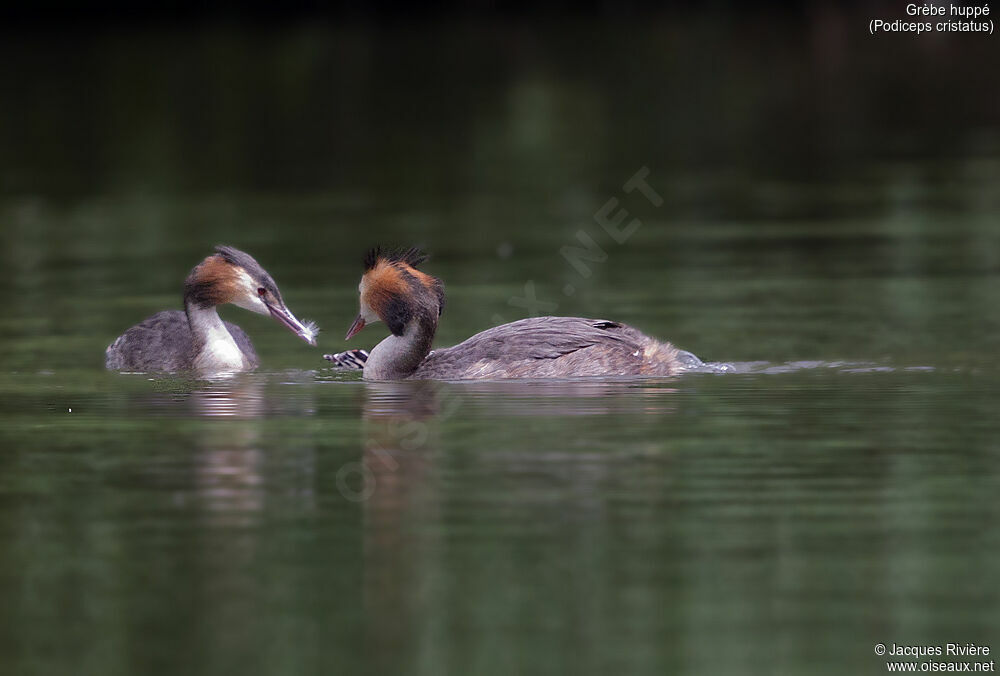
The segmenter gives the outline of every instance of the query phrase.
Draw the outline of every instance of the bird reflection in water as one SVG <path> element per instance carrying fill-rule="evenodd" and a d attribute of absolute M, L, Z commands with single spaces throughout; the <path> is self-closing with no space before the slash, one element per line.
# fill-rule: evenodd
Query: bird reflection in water
<path fill-rule="evenodd" d="M 205 506 L 205 514 L 211 525 L 224 526 L 249 526 L 255 524 L 264 502 L 264 477 L 262 473 L 263 454 L 260 448 L 260 429 L 257 421 L 265 412 L 264 384 L 261 380 L 244 378 L 228 378 L 215 381 L 191 393 L 190 406 L 201 417 L 228 419 L 224 424 L 205 425 L 197 437 L 195 486 L 199 500 Z"/>
<path fill-rule="evenodd" d="M 190 408 L 195 414 L 205 417 L 218 417 L 240 419 L 252 419 L 262 417 L 266 411 L 263 381 L 252 377 L 231 376 L 207 381 L 203 387 L 193 390 L 190 397 Z"/>
<path fill-rule="evenodd" d="M 278 416 L 310 416 L 316 411 L 310 388 L 282 388 L 281 397 L 267 391 L 275 386 L 268 379 L 252 374 L 214 380 L 192 391 L 188 400 L 189 409 L 201 417 L 216 419 L 217 424 L 202 424 L 196 437 L 196 491 L 214 522 L 245 526 L 255 523 L 264 505 L 268 480 L 274 481 L 273 470 L 287 458 L 287 453 L 296 454 L 299 450 L 284 446 L 280 455 L 261 450 L 268 445 L 262 439 L 263 419 Z M 295 467 L 315 465 L 311 447 L 302 451 L 311 455 L 305 463 L 294 461 Z M 307 477 L 308 488 L 294 494 L 307 496 L 312 501 L 311 477 Z M 282 481 L 290 478 L 283 474 Z"/>
<path fill-rule="evenodd" d="M 313 486 L 315 460 L 313 447 L 296 447 L 294 440 L 285 439 L 278 447 L 267 433 L 269 419 L 313 414 L 314 404 L 309 388 L 287 387 L 267 374 L 245 374 L 209 382 L 191 392 L 188 402 L 189 410 L 202 418 L 193 437 L 193 488 L 203 545 L 200 550 L 204 593 L 206 597 L 204 622 L 210 627 L 240 626 L 242 610 L 235 610 L 223 601 L 235 596 L 242 599 L 258 599 L 261 593 L 260 577 L 254 573 L 271 542 L 266 517 L 275 511 L 275 496 L 280 493 L 283 507 L 308 513 L 316 510 Z M 245 649 L 240 636 L 224 630 L 209 633 L 217 650 L 231 655 Z M 308 467 L 303 473 L 284 471 L 290 464 L 296 468 Z"/>
<path fill-rule="evenodd" d="M 434 559 L 428 555 L 438 549 L 435 536 L 419 529 L 420 523 L 435 523 L 439 496 L 428 475 L 440 444 L 438 421 L 449 417 L 461 403 L 447 384 L 429 381 L 366 383 L 363 419 L 364 448 L 361 468 L 364 484 L 361 491 L 364 525 L 364 603 L 370 622 L 366 624 L 366 651 L 376 662 L 374 671 L 395 670 L 395 656 L 413 654 L 420 632 L 414 629 L 420 625 L 419 582 L 427 576 L 426 566 Z"/>
<path fill-rule="evenodd" d="M 365 383 L 364 422 L 365 445 L 360 471 L 364 485 L 352 490 L 342 483 L 342 491 L 349 499 L 365 502 L 366 510 L 382 509 L 387 505 L 398 505 L 419 488 L 433 458 L 441 423 L 453 417 L 460 408 L 464 415 L 501 417 L 550 416 L 613 416 L 617 414 L 668 415 L 674 413 L 675 405 L 670 394 L 675 392 L 673 384 L 661 381 L 628 379 L 617 381 L 578 380 L 574 381 L 518 381 L 474 382 L 410 381 Z"/>
<path fill-rule="evenodd" d="M 380 667 L 393 671 L 392 656 L 414 655 L 426 618 L 425 607 L 434 585 L 441 552 L 446 550 L 438 528 L 424 527 L 446 521 L 447 496 L 442 475 L 444 422 L 461 417 L 510 417 L 513 423 L 526 416 L 550 416 L 587 415 L 613 418 L 620 413 L 661 416 L 675 413 L 675 382 L 630 379 L 617 381 L 539 381 L 469 382 L 413 381 L 366 383 L 363 418 L 364 447 L 360 468 L 365 484 L 349 497 L 362 503 L 364 526 L 364 602 L 369 621 L 366 634 L 367 654 L 388 662 Z M 492 452 L 491 457 L 507 466 L 499 470 L 505 475 L 524 474 L 526 463 L 548 467 L 552 460 L 543 452 L 533 459 L 522 451 L 508 453 Z M 580 491 L 579 499 L 586 500 L 589 491 Z M 588 482 L 586 476 L 578 476 L 570 480 Z"/>

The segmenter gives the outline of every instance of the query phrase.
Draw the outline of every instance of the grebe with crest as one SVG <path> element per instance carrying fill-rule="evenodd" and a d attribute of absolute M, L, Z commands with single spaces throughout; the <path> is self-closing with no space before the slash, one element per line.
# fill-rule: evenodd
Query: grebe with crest
<path fill-rule="evenodd" d="M 115 340 L 106 350 L 106 368 L 134 372 L 174 372 L 191 370 L 206 373 L 236 372 L 257 368 L 259 360 L 249 337 L 240 327 L 219 317 L 216 306 L 230 303 L 259 314 L 270 316 L 310 345 L 316 345 L 317 327 L 310 322 L 300 322 L 288 309 L 274 280 L 249 254 L 228 246 L 217 246 L 215 251 L 192 270 L 184 283 L 184 311 L 162 311 L 133 326 Z"/>
<path fill-rule="evenodd" d="M 346 335 L 347 341 L 370 323 L 384 321 L 392 333 L 366 355 L 361 349 L 323 357 L 348 368 L 363 364 L 363 378 L 377 380 L 426 379 L 448 380 L 530 378 L 565 378 L 595 376 L 669 376 L 707 366 L 694 355 L 645 335 L 633 327 L 612 320 L 549 316 L 525 319 L 488 329 L 452 347 L 430 350 L 445 301 L 442 281 L 417 269 L 428 257 L 416 248 L 391 253 L 375 248 L 365 256 L 365 271 L 359 286 L 360 311 Z"/>

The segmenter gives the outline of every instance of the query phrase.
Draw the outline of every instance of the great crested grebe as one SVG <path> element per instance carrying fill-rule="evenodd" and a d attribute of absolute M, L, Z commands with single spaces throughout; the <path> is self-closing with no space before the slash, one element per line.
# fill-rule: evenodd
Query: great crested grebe
<path fill-rule="evenodd" d="M 359 286 L 360 312 L 346 335 L 347 341 L 369 323 L 384 320 L 392 334 L 373 348 L 365 360 L 360 350 L 323 357 L 348 368 L 356 361 L 363 361 L 363 378 L 377 380 L 424 379 L 458 380 L 463 379 L 547 378 L 637 375 L 667 376 L 706 366 L 698 358 L 667 343 L 658 341 L 625 324 L 607 320 L 572 317 L 536 317 L 508 323 L 480 333 L 453 347 L 430 351 L 445 298 L 441 280 L 415 269 L 427 256 L 417 249 L 387 253 L 375 248 L 365 257 L 365 271 Z"/>
<path fill-rule="evenodd" d="M 219 304 L 230 303 L 262 315 L 269 315 L 311 345 L 315 345 L 318 329 L 310 322 L 303 324 L 288 310 L 273 279 L 250 255 L 229 246 L 217 246 L 215 251 L 191 271 L 185 282 L 184 311 L 162 311 L 130 328 L 106 349 L 106 367 L 110 369 L 143 372 L 169 372 L 191 370 L 202 372 L 224 372 L 248 370 L 258 366 L 259 360 L 250 339 L 238 325 L 221 320 L 216 309 Z"/>

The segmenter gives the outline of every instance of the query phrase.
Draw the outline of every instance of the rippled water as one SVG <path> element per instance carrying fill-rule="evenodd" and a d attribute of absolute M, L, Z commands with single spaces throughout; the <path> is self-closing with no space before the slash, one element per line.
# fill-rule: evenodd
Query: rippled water
<path fill-rule="evenodd" d="M 74 38 L 66 45 L 25 40 L 4 43 L 0 75 L 19 86 L 20 117 L 0 116 L 3 315 L 0 319 L 0 649 L 2 673 L 156 674 L 199 673 L 876 673 L 875 643 L 996 642 L 1000 615 L 1000 461 L 996 348 L 1000 334 L 1000 161 L 996 114 L 960 75 L 907 87 L 960 57 L 953 52 L 896 52 L 899 61 L 872 75 L 873 46 L 830 58 L 828 38 L 764 45 L 755 57 L 696 22 L 678 27 L 654 22 L 638 32 L 587 25 L 543 34 L 476 27 L 444 35 L 401 30 L 355 34 L 317 28 L 263 35 L 241 31 Z M 449 293 L 439 345 L 529 313 L 523 302 L 533 292 L 553 312 L 615 318 L 736 369 L 673 379 L 371 384 L 328 368 L 319 354 L 348 348 L 340 339 L 355 314 L 361 252 L 377 243 L 425 243 Z M 292 311 L 325 327 L 314 350 L 266 319 L 232 308 L 222 313 L 252 335 L 264 365 L 259 372 L 213 381 L 106 373 L 102 350 L 120 331 L 158 309 L 179 306 L 182 277 L 218 241 L 245 247 L 274 275 Z M 593 220 L 612 197 L 642 226 L 617 244 Z M 583 275 L 559 251 L 579 244 L 582 229 L 608 253 Z M 622 186 L 645 166 L 660 206 Z M 699 55 L 714 46 L 741 77 L 716 72 Z M 589 38 L 605 59 L 574 50 L 572 36 Z M 905 110 L 888 107 L 892 90 L 913 92 Z M 373 326 L 349 346 L 369 347 L 383 335 Z M 940 147 L 926 131 L 937 124 L 954 131 Z M 801 84 L 794 97 L 770 86 Z M 936 107 L 961 94 L 965 106 Z"/>

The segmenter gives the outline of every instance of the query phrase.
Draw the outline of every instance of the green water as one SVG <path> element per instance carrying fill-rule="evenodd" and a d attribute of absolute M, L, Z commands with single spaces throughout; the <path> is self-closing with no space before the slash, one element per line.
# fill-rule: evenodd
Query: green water
<path fill-rule="evenodd" d="M 996 72 L 996 52 L 971 39 L 931 48 L 814 33 L 782 30 L 747 52 L 743 30 L 720 17 L 627 25 L 390 27 L 350 30 L 327 26 L 9 37 L 0 44 L 0 74 L 8 103 L 0 112 L 0 296 L 0 669 L 4 674 L 883 673 L 874 644 L 972 642 L 1000 649 L 1000 437 L 997 347 L 1000 336 L 1000 135 L 995 94 L 984 93 L 975 73 Z M 449 295 L 438 344 L 529 314 L 523 300 L 532 291 L 549 312 L 615 318 L 711 359 L 737 363 L 739 373 L 647 381 L 369 384 L 326 368 L 319 354 L 377 342 L 385 327 L 367 328 L 349 345 L 340 340 L 354 316 L 362 251 L 375 243 L 427 245 Z M 325 327 L 315 350 L 267 319 L 229 307 L 222 313 L 251 334 L 264 365 L 258 372 L 215 382 L 106 373 L 102 350 L 122 330 L 157 310 L 179 307 L 182 278 L 218 242 L 245 247 L 272 273 L 292 311 Z M 642 225 L 619 244 L 593 218 L 612 198 Z M 607 256 L 577 269 L 561 254 L 583 231 Z M 661 203 L 622 186 L 643 167 Z"/>

